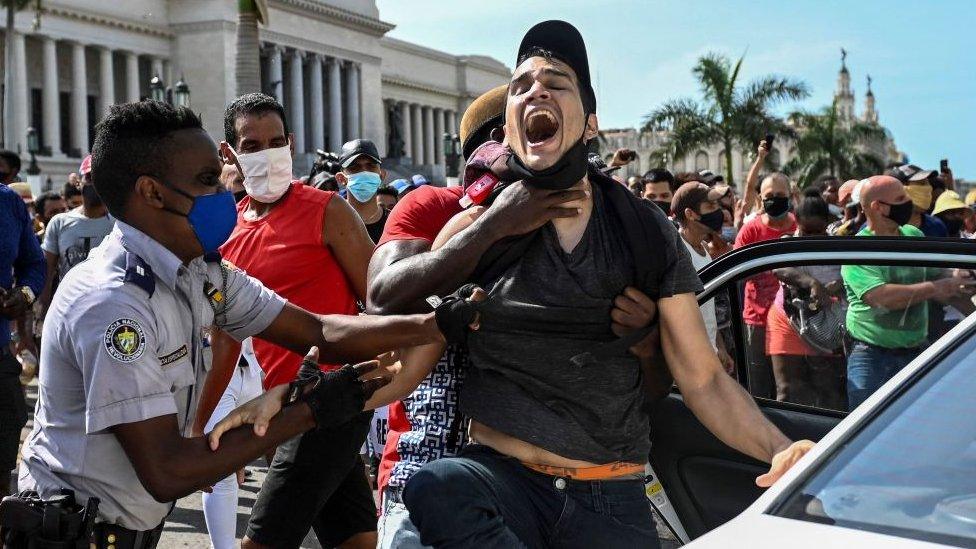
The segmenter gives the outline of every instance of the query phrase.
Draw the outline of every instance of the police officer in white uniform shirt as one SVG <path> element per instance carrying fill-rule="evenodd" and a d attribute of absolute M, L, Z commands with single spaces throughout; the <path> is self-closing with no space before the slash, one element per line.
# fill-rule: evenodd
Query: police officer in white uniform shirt
<path fill-rule="evenodd" d="M 193 112 L 154 101 L 117 105 L 97 127 L 93 150 L 94 186 L 118 224 L 105 241 L 65 277 L 57 290 L 43 331 L 39 393 L 34 427 L 24 446 L 19 488 L 36 490 L 42 498 L 50 498 L 66 487 L 83 503 L 93 496 L 100 499 L 98 522 L 91 540 L 97 547 L 154 547 L 174 501 L 227 476 L 278 444 L 306 430 L 340 424 L 362 411 L 364 400 L 383 381 L 358 379 L 376 365 L 369 363 L 325 374 L 307 364 L 294 382 L 253 401 L 232 414 L 243 424 L 261 406 L 283 407 L 270 422 L 236 428 L 224 433 L 218 446 L 202 438 L 185 438 L 196 406 L 197 386 L 204 379 L 204 332 L 213 324 L 238 339 L 256 335 L 324 362 L 367 360 L 387 350 L 444 340 L 441 330 L 453 318 L 471 319 L 471 311 L 454 306 L 452 318 L 440 307 L 435 314 L 393 317 L 317 316 L 289 304 L 256 280 L 220 260 L 216 250 L 228 237 L 236 221 L 234 199 L 218 183 L 221 166 L 215 145 Z"/>

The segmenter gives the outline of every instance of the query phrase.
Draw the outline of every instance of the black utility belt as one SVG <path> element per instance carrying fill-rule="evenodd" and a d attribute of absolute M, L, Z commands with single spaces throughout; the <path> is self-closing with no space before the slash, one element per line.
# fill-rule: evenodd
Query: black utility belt
<path fill-rule="evenodd" d="M 163 531 L 163 523 L 151 530 L 141 531 L 131 530 L 114 524 L 98 523 L 94 528 L 91 540 L 91 547 L 101 549 L 152 549 L 156 547 Z"/>

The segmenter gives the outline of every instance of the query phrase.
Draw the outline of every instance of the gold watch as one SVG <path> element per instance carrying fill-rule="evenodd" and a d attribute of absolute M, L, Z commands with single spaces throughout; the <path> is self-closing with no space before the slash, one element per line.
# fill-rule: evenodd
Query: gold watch
<path fill-rule="evenodd" d="M 34 302 L 36 297 L 34 293 L 30 287 L 26 286 L 20 286 L 20 290 L 23 294 L 27 300 L 28 305 L 32 305 Z"/>

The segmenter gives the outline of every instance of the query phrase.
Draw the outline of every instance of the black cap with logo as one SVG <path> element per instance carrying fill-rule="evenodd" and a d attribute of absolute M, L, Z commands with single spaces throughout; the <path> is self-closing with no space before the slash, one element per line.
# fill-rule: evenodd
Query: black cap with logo
<path fill-rule="evenodd" d="M 366 155 L 380 165 L 381 161 L 377 148 L 371 140 L 363 139 L 355 139 L 344 144 L 339 155 L 339 163 L 343 169 L 347 168 L 358 156 Z"/>

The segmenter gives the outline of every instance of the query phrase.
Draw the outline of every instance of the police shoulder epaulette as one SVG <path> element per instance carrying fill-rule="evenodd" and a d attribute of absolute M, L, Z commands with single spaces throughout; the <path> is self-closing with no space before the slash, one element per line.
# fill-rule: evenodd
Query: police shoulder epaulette
<path fill-rule="evenodd" d="M 146 291 L 151 298 L 154 293 L 155 289 L 155 277 L 153 271 L 145 261 L 137 255 L 131 252 L 126 252 L 126 267 L 124 281 L 132 283 Z"/>

